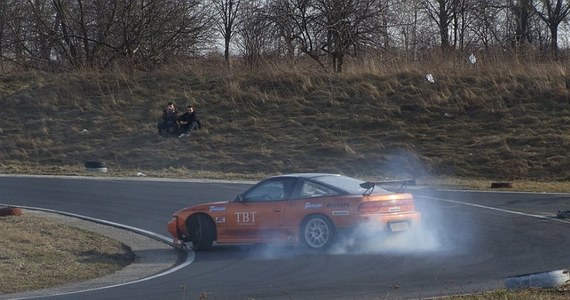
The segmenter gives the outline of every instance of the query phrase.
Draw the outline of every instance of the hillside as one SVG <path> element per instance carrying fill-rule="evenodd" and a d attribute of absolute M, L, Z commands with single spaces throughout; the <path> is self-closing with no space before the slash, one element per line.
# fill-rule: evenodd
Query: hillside
<path fill-rule="evenodd" d="M 537 72 L 501 70 L 497 71 L 435 72 L 435 83 L 427 82 L 424 72 L 413 70 L 392 73 L 300 74 L 289 72 L 262 72 L 252 75 L 236 74 L 229 76 L 182 71 L 99 74 L 89 72 L 68 74 L 26 73 L 0 76 L 0 173 L 74 174 L 82 171 L 86 160 L 104 160 L 111 172 L 133 174 L 139 172 L 155 176 L 212 177 L 235 174 L 251 177 L 290 172 L 334 172 L 365 177 L 402 177 L 451 176 L 463 178 L 554 180 L 570 180 L 570 161 L 567 157 L 570 147 L 570 103 L 565 72 L 553 67 Z M 200 113 L 204 128 L 189 138 L 164 138 L 157 135 L 155 126 L 162 110 L 168 101 L 175 101 L 180 111 L 191 102 Z"/>

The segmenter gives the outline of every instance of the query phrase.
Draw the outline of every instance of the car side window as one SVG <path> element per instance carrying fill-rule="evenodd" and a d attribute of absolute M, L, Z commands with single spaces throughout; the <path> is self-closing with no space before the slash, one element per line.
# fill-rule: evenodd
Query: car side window
<path fill-rule="evenodd" d="M 279 180 L 270 180 L 262 182 L 248 191 L 242 196 L 245 201 L 278 201 L 286 199 L 292 188 L 293 181 L 285 179 Z"/>
<path fill-rule="evenodd" d="M 332 196 L 339 195 L 339 192 L 336 191 L 324 185 L 320 184 L 310 181 L 304 181 L 299 194 L 300 198 L 311 198 L 327 196 Z"/>

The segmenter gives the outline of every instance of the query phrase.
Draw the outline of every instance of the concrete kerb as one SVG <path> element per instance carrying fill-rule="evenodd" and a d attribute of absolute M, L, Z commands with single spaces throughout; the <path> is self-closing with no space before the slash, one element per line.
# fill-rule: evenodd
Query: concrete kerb
<path fill-rule="evenodd" d="M 174 248 L 171 240 L 164 236 L 144 230 L 116 223 L 74 214 L 40 208 L 17 206 L 25 210 L 23 213 L 36 214 L 53 220 L 66 225 L 97 233 L 118 241 L 128 246 L 135 255 L 133 263 L 114 273 L 101 277 L 81 282 L 65 284 L 61 286 L 51 288 L 4 295 L 0 295 L 0 299 L 25 299 L 49 296 L 72 294 L 120 286 L 148 280 L 174 272 L 192 263 L 194 256 L 193 251 L 186 251 Z"/>

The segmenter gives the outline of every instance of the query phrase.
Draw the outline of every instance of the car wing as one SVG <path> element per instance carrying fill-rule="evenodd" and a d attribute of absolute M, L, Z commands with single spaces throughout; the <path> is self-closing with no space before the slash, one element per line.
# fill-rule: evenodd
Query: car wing
<path fill-rule="evenodd" d="M 361 187 L 366 189 L 366 191 L 362 194 L 365 195 L 370 195 L 373 191 L 375 187 L 375 186 L 384 185 L 400 185 L 400 187 L 397 192 L 400 193 L 405 191 L 406 190 L 408 186 L 413 186 L 417 185 L 415 179 L 409 179 L 407 180 L 402 180 L 380 181 L 370 181 L 364 182 L 360 184 Z"/>

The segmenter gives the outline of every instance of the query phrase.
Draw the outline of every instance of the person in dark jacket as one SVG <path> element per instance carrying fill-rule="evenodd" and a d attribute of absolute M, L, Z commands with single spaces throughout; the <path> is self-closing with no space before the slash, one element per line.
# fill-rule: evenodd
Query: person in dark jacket
<path fill-rule="evenodd" d="M 157 127 L 159 135 L 174 134 L 178 133 L 178 126 L 177 122 L 178 114 L 175 107 L 174 103 L 169 102 L 166 107 L 163 111 L 161 120 L 158 122 Z"/>
<path fill-rule="evenodd" d="M 188 105 L 185 113 L 180 116 L 177 120 L 180 125 L 180 133 L 179 137 L 189 136 L 193 130 L 201 129 L 201 123 L 197 111 L 195 111 L 192 105 Z"/>

